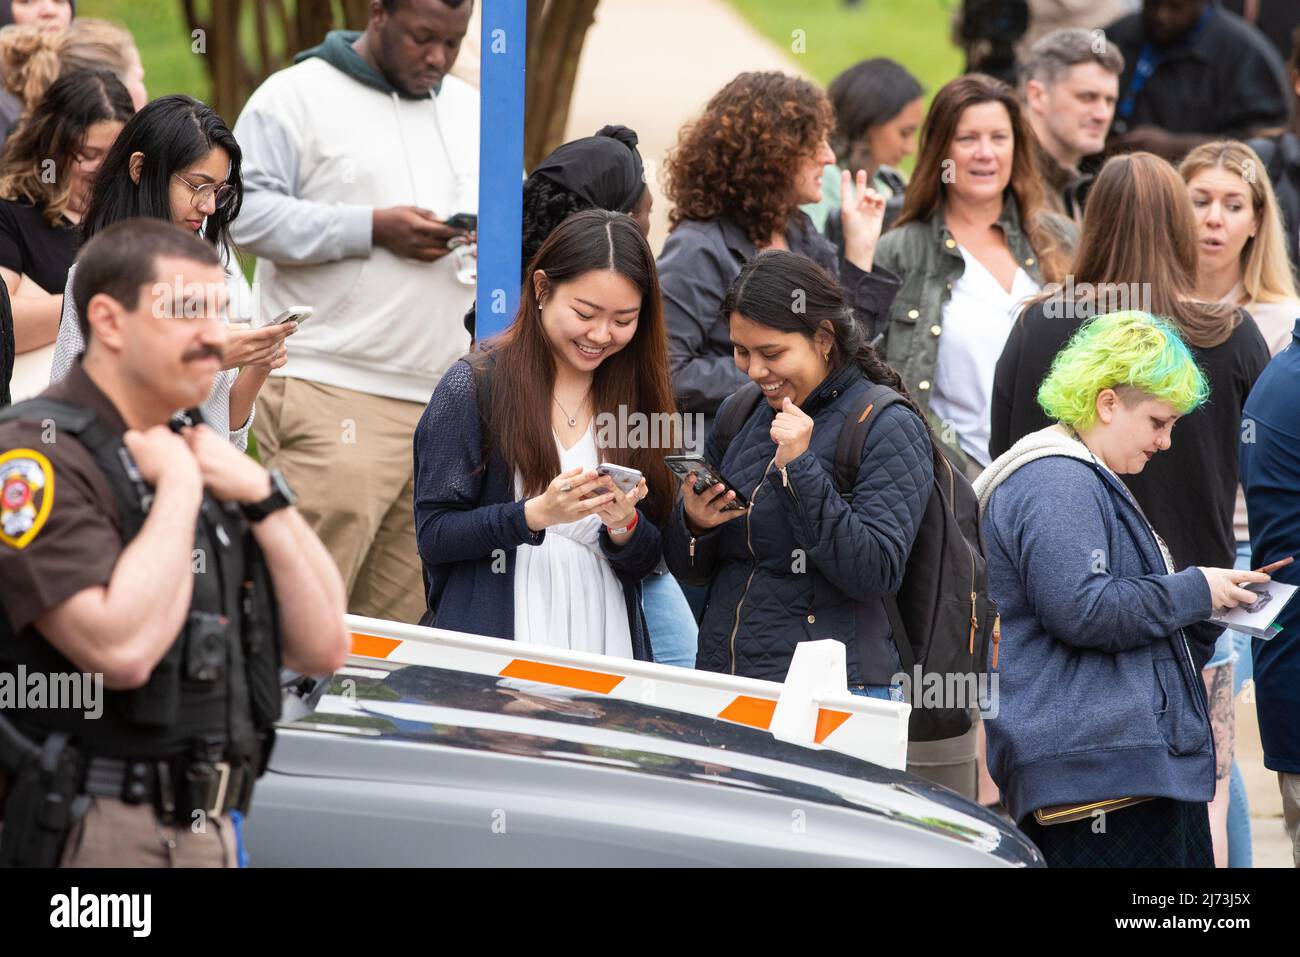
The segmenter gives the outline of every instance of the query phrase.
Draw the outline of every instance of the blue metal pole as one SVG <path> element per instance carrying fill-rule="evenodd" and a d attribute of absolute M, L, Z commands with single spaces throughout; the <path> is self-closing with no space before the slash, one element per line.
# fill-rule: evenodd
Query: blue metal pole
<path fill-rule="evenodd" d="M 504 330 L 515 317 L 520 291 L 526 40 L 526 0 L 482 0 L 480 153 L 477 304 L 476 335 L 480 341 Z"/>

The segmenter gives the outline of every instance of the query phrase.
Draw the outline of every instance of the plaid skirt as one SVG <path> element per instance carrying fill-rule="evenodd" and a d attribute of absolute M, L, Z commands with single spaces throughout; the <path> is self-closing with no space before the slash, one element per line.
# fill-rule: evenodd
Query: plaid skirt
<path fill-rule="evenodd" d="M 1030 813 L 1018 826 L 1042 852 L 1049 867 L 1107 868 L 1163 867 L 1178 868 L 1213 868 L 1214 862 L 1207 804 L 1158 798 L 1099 816 L 1062 824 L 1040 825 Z"/>

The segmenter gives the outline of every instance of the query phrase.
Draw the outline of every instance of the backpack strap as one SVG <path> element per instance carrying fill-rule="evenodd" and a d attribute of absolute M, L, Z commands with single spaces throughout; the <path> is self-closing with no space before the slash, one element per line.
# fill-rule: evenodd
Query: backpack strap
<path fill-rule="evenodd" d="M 713 436 L 717 444 L 719 465 L 731 442 L 757 407 L 762 397 L 761 388 L 751 380 L 742 385 L 730 398 L 725 410 L 721 410 L 714 423 Z"/>
<path fill-rule="evenodd" d="M 152 494 L 121 439 L 110 431 L 89 409 L 46 398 L 37 397 L 0 410 L 0 421 L 16 420 L 38 424 L 53 422 L 56 431 L 74 436 L 90 453 L 110 486 L 119 507 L 124 542 L 129 542 L 139 532 L 152 501 Z"/>
<path fill-rule="evenodd" d="M 883 411 L 893 405 L 905 401 L 900 394 L 887 386 L 876 383 L 870 383 L 868 390 L 860 402 L 852 408 L 840 432 L 834 459 L 834 483 L 841 497 L 851 504 L 866 440 L 874 423 Z"/>

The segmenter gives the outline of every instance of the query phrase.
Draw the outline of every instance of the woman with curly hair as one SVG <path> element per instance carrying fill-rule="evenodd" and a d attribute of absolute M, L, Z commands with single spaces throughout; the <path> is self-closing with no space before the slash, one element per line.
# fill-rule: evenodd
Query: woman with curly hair
<path fill-rule="evenodd" d="M 1252 602 L 1258 596 L 1241 585 L 1269 581 L 1269 575 L 1208 564 L 1177 569 L 1174 558 L 1126 483 L 1171 447 L 1175 424 L 1206 402 L 1212 387 L 1173 323 L 1136 310 L 1103 314 L 1084 325 L 1056 357 L 1036 399 L 1055 424 L 1026 436 L 996 460 L 976 481 L 987 558 L 988 588 L 1001 613 L 998 715 L 986 719 L 990 771 L 1014 820 L 1043 852 L 1050 867 L 1211 867 L 1213 860 L 1207 805 L 1215 789 L 1216 753 L 1200 673 L 1222 628 L 1207 622 L 1214 610 Z M 1095 192 L 1086 215 L 1097 209 Z"/>
<path fill-rule="evenodd" d="M 843 257 L 798 207 L 820 200 L 823 168 L 836 160 L 827 140 L 835 122 L 826 94 L 806 80 L 776 72 L 751 72 L 738 75 L 710 100 L 701 116 L 684 127 L 666 165 L 666 193 L 676 206 L 670 214 L 671 231 L 659 259 L 675 394 L 681 410 L 713 417 L 721 402 L 746 381 L 734 362 L 727 316 L 722 313 L 723 298 L 744 263 L 765 248 L 787 249 L 808 256 L 838 279 L 868 339 L 884 317 L 899 285 L 893 275 L 872 268 L 884 213 L 884 200 L 868 185 L 865 171 L 841 173 Z"/>
<path fill-rule="evenodd" d="M 1035 165 L 1033 133 L 1012 88 L 991 77 L 972 73 L 949 82 L 937 93 L 923 127 L 917 162 L 900 217 L 879 245 L 878 262 L 903 276 L 903 286 L 892 306 L 881 349 L 926 410 L 952 459 L 972 477 L 989 462 L 990 402 L 995 364 L 1023 302 L 1038 293 L 1042 283 L 1061 280 L 1077 233 L 1073 223 L 1044 209 L 1044 188 Z"/>

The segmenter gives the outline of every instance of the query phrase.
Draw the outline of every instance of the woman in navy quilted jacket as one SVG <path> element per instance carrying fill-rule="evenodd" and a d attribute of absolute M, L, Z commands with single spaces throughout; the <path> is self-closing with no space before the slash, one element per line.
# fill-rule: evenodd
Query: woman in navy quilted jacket
<path fill-rule="evenodd" d="M 724 302 L 737 367 L 762 389 L 763 397 L 720 455 L 716 428 L 706 445 L 705 457 L 751 504 L 743 511 L 723 510 L 735 494 L 718 485 L 697 496 L 689 479 L 666 528 L 665 551 L 671 571 L 682 581 L 711 587 L 699 634 L 697 668 L 783 681 L 798 642 L 830 638 L 846 643 L 849 688 L 859 694 L 902 700 L 894 677 L 901 668 L 882 598 L 897 591 L 931 490 L 935 449 L 926 423 L 896 373 L 875 354 L 836 280 L 810 259 L 786 250 L 770 250 L 753 257 L 734 280 Z M 838 493 L 834 480 L 836 446 L 851 411 L 856 419 L 872 382 L 890 386 L 908 401 L 880 412 L 865 441 L 851 504 Z M 717 421 L 723 422 L 734 395 L 723 402 Z"/>

